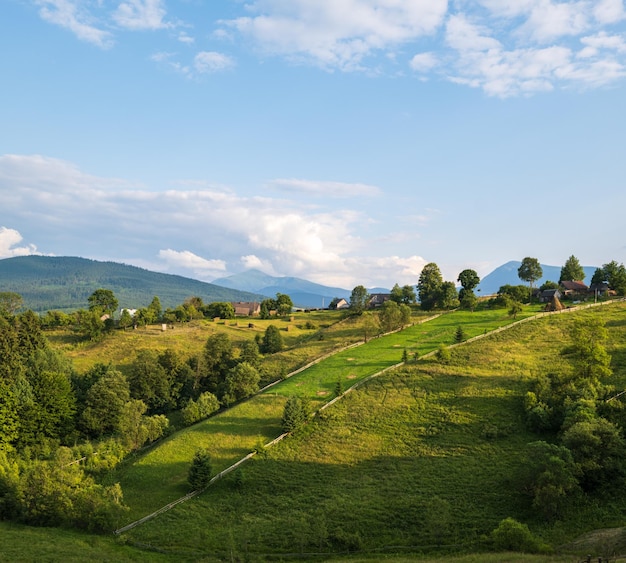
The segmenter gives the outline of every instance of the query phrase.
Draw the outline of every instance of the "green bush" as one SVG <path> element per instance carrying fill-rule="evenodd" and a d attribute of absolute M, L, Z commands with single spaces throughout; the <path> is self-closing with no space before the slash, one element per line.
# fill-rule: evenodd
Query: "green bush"
<path fill-rule="evenodd" d="M 181 410 L 184 423 L 188 426 L 207 418 L 216 411 L 219 410 L 220 406 L 218 399 L 213 393 L 205 392 L 199 396 L 197 401 L 190 400 L 188 404 Z"/>
<path fill-rule="evenodd" d="M 530 553 L 536 553 L 542 550 L 540 542 L 536 539 L 530 531 L 527 525 L 519 522 L 514 519 L 509 517 L 501 521 L 498 527 L 492 531 L 491 536 L 494 547 L 497 551 L 510 551 Z"/>
<path fill-rule="evenodd" d="M 449 349 L 446 345 L 442 343 L 443 344 L 439 344 L 436 354 L 437 360 L 442 363 L 449 363 L 451 359 L 451 353 Z"/>

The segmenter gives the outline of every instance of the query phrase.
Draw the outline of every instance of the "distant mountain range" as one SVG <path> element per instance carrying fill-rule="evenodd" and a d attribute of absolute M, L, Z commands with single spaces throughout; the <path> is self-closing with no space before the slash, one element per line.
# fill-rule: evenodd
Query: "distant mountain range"
<path fill-rule="evenodd" d="M 88 307 L 88 298 L 98 287 L 112 290 L 119 302 L 120 307 L 137 308 L 148 306 L 154 296 L 158 296 L 163 308 L 176 307 L 192 296 L 201 297 L 205 303 L 217 301 L 257 301 L 263 299 L 263 295 L 215 285 L 179 276 L 154 272 L 133 266 L 112 262 L 102 262 L 82 258 L 70 257 L 24 256 L 0 260 L 0 292 L 9 291 L 18 293 L 22 296 L 25 307 L 41 313 L 50 310 L 69 311 Z"/>
<path fill-rule="evenodd" d="M 500 287 L 504 285 L 523 285 L 527 284 L 518 277 L 518 269 L 521 265 L 521 261 L 511 261 L 499 267 L 483 278 L 477 289 L 481 292 L 477 295 L 489 295 L 497 293 Z M 561 266 L 542 265 L 543 275 L 540 280 L 536 281 L 534 285 L 537 288 L 547 281 L 559 282 L 561 270 Z M 584 281 L 589 285 L 591 278 L 596 270 L 596 266 L 584 266 L 585 279 L 576 281 Z"/>
<path fill-rule="evenodd" d="M 341 288 L 326 286 L 295 277 L 274 277 L 253 268 L 244 272 L 213 280 L 213 283 L 224 287 L 257 293 L 270 297 L 275 297 L 277 293 L 290 295 L 294 305 L 302 307 L 321 308 L 327 307 L 335 297 L 349 299 L 353 289 L 348 290 Z M 378 288 L 370 288 L 369 293 L 388 293 L 390 289 Z"/>
<path fill-rule="evenodd" d="M 87 298 L 98 288 L 112 289 L 122 307 L 135 308 L 147 306 L 154 296 L 158 296 L 164 308 L 177 306 L 193 295 L 200 297 L 207 303 L 217 301 L 259 301 L 267 297 L 275 297 L 277 293 L 288 294 L 297 307 L 326 308 L 335 297 L 349 299 L 352 290 L 323 285 L 295 277 L 275 277 L 254 269 L 218 279 L 208 283 L 180 276 L 158 273 L 136 267 L 113 262 L 105 262 L 73 257 L 24 256 L 0 259 L 0 291 L 13 291 L 23 296 L 24 306 L 38 312 L 53 310 L 69 311 L 88 307 Z M 478 289 L 483 296 L 496 293 L 501 286 L 525 284 L 518 276 L 519 261 L 510 261 L 497 268 L 482 279 Z M 561 266 L 542 265 L 543 277 L 534 284 L 538 287 L 547 280 L 559 281 Z M 586 276 L 584 281 L 589 282 L 596 268 L 584 267 Z M 389 293 L 389 288 L 368 288 L 369 293 Z"/>

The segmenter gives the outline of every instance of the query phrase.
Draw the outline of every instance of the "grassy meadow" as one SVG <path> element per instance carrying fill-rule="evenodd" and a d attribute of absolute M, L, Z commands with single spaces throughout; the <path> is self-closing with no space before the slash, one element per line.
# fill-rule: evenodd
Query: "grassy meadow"
<path fill-rule="evenodd" d="M 189 492 L 186 480 L 188 467 L 195 451 L 202 446 L 211 450 L 215 472 L 222 471 L 249 453 L 258 445 L 267 443 L 281 434 L 280 422 L 285 401 L 289 396 L 298 395 L 309 399 L 313 408 L 317 409 L 333 398 L 338 383 L 345 390 L 361 380 L 401 362 L 404 349 L 410 354 L 432 351 L 440 342 L 453 343 L 458 322 L 464 322 L 469 334 L 480 334 L 512 322 L 504 310 L 472 313 L 459 312 L 440 315 L 384 337 L 370 339 L 367 345 L 353 347 L 339 352 L 270 388 L 266 391 L 203 422 L 178 432 L 146 453 L 128 461 L 112 476 L 112 480 L 121 482 L 126 502 L 130 508 L 129 521 L 141 518 Z M 358 321 L 351 320 L 352 325 L 353 335 L 358 335 L 360 331 Z M 341 334 L 341 343 L 349 343 L 350 339 Z"/>
<path fill-rule="evenodd" d="M 289 560 L 311 555 L 324 560 L 384 561 L 577 561 L 601 547 L 606 555 L 620 553 L 621 543 L 591 538 L 585 543 L 572 543 L 582 534 L 598 529 L 621 527 L 626 508 L 619 495 L 580 507 L 549 525 L 536 518 L 520 485 L 528 455 L 527 444 L 542 438 L 529 432 L 524 424 L 522 399 L 534 377 L 567 361 L 560 353 L 567 341 L 567 331 L 576 318 L 602 316 L 609 330 L 615 389 L 626 388 L 626 306 L 622 303 L 534 320 L 495 334 L 490 332 L 515 321 L 503 310 L 446 313 L 421 323 L 428 315 L 417 313 L 413 327 L 334 354 L 259 394 L 197 425 L 180 430 L 157 445 L 129 458 L 107 479 L 120 482 L 129 508 L 127 524 L 190 492 L 186 480 L 191 459 L 198 446 L 210 449 L 215 474 L 279 435 L 282 409 L 289 395 L 307 396 L 315 409 L 333 399 L 338 382 L 343 389 L 360 382 L 360 386 L 311 420 L 305 427 L 261 453 L 193 499 L 115 538 L 2 524 L 0 528 L 0 561 L 86 560 L 160 560 L 199 561 L 276 559 Z M 50 333 L 52 345 L 63 350 L 80 372 L 98 362 L 111 363 L 125 372 L 139 348 L 173 348 L 187 354 L 198 354 L 213 331 L 227 331 L 235 343 L 263 332 L 272 322 L 280 327 L 288 349 L 271 358 L 282 375 L 322 356 L 363 340 L 368 330 L 361 319 L 343 320 L 337 312 L 299 313 L 289 320 L 249 321 L 197 321 L 163 332 L 154 327 L 116 333 L 96 344 L 84 344 L 65 332 Z M 537 556 L 517 554 L 474 555 L 489 550 L 488 534 L 507 516 L 528 524 L 533 533 L 556 551 Z M 488 334 L 483 339 L 451 349 L 451 361 L 445 365 L 426 355 L 441 343 L 452 345 L 459 325 L 467 338 Z M 400 363 L 405 349 L 412 360 L 373 379 L 369 376 Z M 540 308 L 525 308 L 516 320 L 534 315 Z"/>
<path fill-rule="evenodd" d="M 76 370 L 82 373 L 97 363 L 109 363 L 126 373 L 138 350 L 149 349 L 161 351 L 167 349 L 175 350 L 185 356 L 200 354 L 208 337 L 218 332 L 226 333 L 235 346 L 263 335 L 269 325 L 275 325 L 280 329 L 286 349 L 267 359 L 267 363 L 278 372 L 289 372 L 315 359 L 336 349 L 363 339 L 363 333 L 359 319 L 345 318 L 339 311 L 312 311 L 308 313 L 300 312 L 288 318 L 257 319 L 197 320 L 186 323 L 177 323 L 163 332 L 160 324 L 123 331 L 114 331 L 98 342 L 86 341 L 80 336 L 63 329 L 48 331 L 46 335 L 51 344 L 71 359 Z"/>
<path fill-rule="evenodd" d="M 541 438 L 526 429 L 521 401 L 533 377 L 565 360 L 560 353 L 567 340 L 567 330 L 575 318 L 599 315 L 606 319 L 611 335 L 610 351 L 615 359 L 622 358 L 626 333 L 626 306 L 619 304 L 570 314 L 546 317 L 452 350 L 452 360 L 446 366 L 430 358 L 406 365 L 369 381 L 320 414 L 302 430 L 290 436 L 212 486 L 196 498 L 124 534 L 129 541 L 156 547 L 179 557 L 216 558 L 294 557 L 306 554 L 325 556 L 355 552 L 375 554 L 481 552 L 487 548 L 486 536 L 507 516 L 528 523 L 533 533 L 548 545 L 558 548 L 580 534 L 601 527 L 620 526 L 626 506 L 619 498 L 608 498 L 590 506 L 582 506 L 551 525 L 536 518 L 521 487 L 528 443 Z M 399 356 L 394 337 L 409 343 L 417 331 L 432 323 L 434 333 L 444 334 L 435 320 L 349 351 L 352 356 L 368 351 L 370 365 L 392 350 Z M 617 389 L 626 384 L 626 372 L 618 360 L 613 378 Z M 458 325 L 452 314 L 442 317 L 450 330 Z M 387 347 L 371 348 L 389 339 Z M 295 379 L 280 385 L 295 384 Z"/>

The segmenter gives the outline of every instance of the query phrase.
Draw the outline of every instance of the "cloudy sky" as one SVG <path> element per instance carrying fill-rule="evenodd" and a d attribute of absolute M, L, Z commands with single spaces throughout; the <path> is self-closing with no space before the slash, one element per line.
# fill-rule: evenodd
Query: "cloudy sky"
<path fill-rule="evenodd" d="M 415 283 L 425 262 L 436 262 L 449 281 L 466 267 L 485 275 L 505 262 L 533 255 L 545 264 L 560 265 L 573 253 L 586 266 L 626 260 L 625 212 L 626 208 L 626 9 L 620 0 L 4 0 L 0 1 L 0 258 L 31 254 L 66 255 L 118 261 L 208 281 L 253 267 L 274 275 L 291 275 L 345 288 Z"/>

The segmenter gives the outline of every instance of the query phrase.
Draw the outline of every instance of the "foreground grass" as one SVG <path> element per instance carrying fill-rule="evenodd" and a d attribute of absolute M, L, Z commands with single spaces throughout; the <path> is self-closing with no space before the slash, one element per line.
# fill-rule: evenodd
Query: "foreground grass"
<path fill-rule="evenodd" d="M 198 559 L 164 554 L 123 544 L 108 536 L 94 536 L 71 531 L 45 528 L 36 528 L 0 522 L 0 561 L 19 563 L 52 562 L 60 561 L 81 563 L 85 561 L 98 562 L 126 562 L 139 561 L 143 562 L 198 561 Z M 327 559 L 328 562 L 349 561 L 355 563 L 370 563 L 383 560 L 389 563 L 477 563 L 527 563 L 572 562 L 572 558 L 538 556 L 515 554 L 491 554 L 473 555 L 441 559 L 428 559 L 408 556 L 404 557 L 349 558 Z M 204 558 L 200 561 L 215 561 L 210 558 Z"/>
<path fill-rule="evenodd" d="M 538 320 L 454 350 L 449 366 L 427 359 L 371 380 L 323 413 L 302 430 L 279 444 L 189 502 L 127 533 L 129 540 L 161 548 L 178 557 L 219 558 L 289 557 L 304 554 L 344 554 L 357 552 L 380 558 L 400 552 L 481 552 L 489 548 L 488 535 L 508 515 L 528 523 L 534 533 L 549 545 L 558 546 L 593 528 L 619 526 L 626 507 L 619 494 L 590 505 L 579 506 L 553 525 L 537 520 L 519 484 L 527 457 L 526 444 L 539 438 L 525 430 L 521 399 L 533 376 L 564 361 L 560 355 L 569 326 L 575 317 L 602 315 L 612 332 L 611 352 L 615 358 L 623 357 L 626 329 L 624 304 Z M 386 354 L 399 354 L 393 339 L 383 339 L 350 351 L 353 360 L 373 364 Z M 614 381 L 617 387 L 626 383 L 623 363 L 616 363 Z M 409 330 L 393 337 L 410 339 L 415 335 Z M 456 328 L 456 320 L 450 317 L 441 321 Z M 422 333 L 419 342 L 438 339 Z M 569 560 L 581 558 L 586 554 L 575 551 Z M 533 561 L 557 561 L 551 555 Z M 434 333 L 443 328 L 431 320 Z M 310 384 L 303 374 L 301 390 Z"/>
<path fill-rule="evenodd" d="M 86 561 L 97 562 L 126 561 L 147 561 L 164 562 L 171 559 L 165 555 L 156 553 L 148 553 L 115 541 L 111 536 L 96 536 L 67 530 L 44 528 L 36 528 L 4 522 L 0 522 L 0 561 L 7 562 L 55 562 L 60 561 L 81 563 Z"/>

